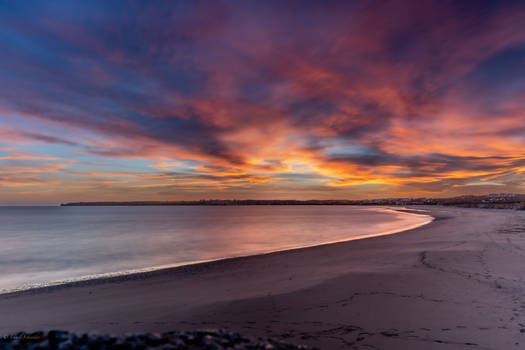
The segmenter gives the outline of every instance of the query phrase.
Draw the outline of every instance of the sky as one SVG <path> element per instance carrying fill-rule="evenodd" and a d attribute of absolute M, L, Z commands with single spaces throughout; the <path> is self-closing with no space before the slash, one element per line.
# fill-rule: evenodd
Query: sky
<path fill-rule="evenodd" d="M 56 203 L 73 201 L 138 200 L 255 199 L 351 199 L 397 197 L 433 197 L 510 192 L 525 193 L 525 4 L 521 1 L 249 1 L 0 1 L 0 203 Z"/>

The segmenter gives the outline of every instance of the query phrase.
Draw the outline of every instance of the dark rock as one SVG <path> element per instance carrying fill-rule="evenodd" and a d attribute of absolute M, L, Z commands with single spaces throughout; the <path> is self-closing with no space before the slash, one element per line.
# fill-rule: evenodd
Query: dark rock
<path fill-rule="evenodd" d="M 178 350 L 295 350 L 301 349 L 306 350 L 312 348 L 284 343 L 271 339 L 254 339 L 245 337 L 240 334 L 221 331 L 205 331 L 171 332 L 162 334 L 148 333 L 120 336 L 69 333 L 68 331 L 53 330 L 48 332 L 20 333 L 0 338 L 0 350 L 71 350 L 75 349 L 90 350 L 159 350 L 163 349 Z"/>

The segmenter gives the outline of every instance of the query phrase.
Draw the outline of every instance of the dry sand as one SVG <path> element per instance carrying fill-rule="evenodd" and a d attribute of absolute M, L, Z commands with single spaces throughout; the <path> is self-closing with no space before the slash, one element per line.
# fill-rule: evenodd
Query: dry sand
<path fill-rule="evenodd" d="M 117 334 L 138 331 L 159 331 L 220 328 L 254 336 L 268 336 L 294 343 L 313 345 L 325 349 L 525 349 L 525 212 L 516 211 L 433 207 L 418 207 L 427 210 L 437 219 L 426 226 L 392 235 L 244 258 L 231 259 L 138 275 L 0 296 L 0 335 L 22 330 L 27 331 L 55 328 L 77 331 L 93 331 Z"/>

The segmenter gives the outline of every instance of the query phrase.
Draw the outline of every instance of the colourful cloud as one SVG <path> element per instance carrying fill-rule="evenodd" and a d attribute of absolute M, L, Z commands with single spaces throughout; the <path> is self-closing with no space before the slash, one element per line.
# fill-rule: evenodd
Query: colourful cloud
<path fill-rule="evenodd" d="M 487 2 L 421 1 L 380 1 L 331 2 L 327 1 L 236 1 L 214 2 L 186 1 L 171 3 L 156 1 L 108 2 L 11 2 L 0 5 L 0 44 L 4 50 L 0 60 L 0 202 L 19 201 L 115 200 L 229 198 L 349 198 L 428 195 L 433 196 L 495 192 L 525 192 L 525 162 L 525 63 L 525 5 L 515 1 Z"/>

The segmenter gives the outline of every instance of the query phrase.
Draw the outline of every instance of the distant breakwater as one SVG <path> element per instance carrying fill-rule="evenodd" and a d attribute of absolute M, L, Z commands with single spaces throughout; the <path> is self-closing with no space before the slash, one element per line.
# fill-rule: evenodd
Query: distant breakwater
<path fill-rule="evenodd" d="M 190 201 L 123 201 L 91 202 L 80 202 L 64 203 L 60 206 L 230 206 L 261 205 L 383 205 L 438 205 L 474 208 L 503 209 L 508 209 L 525 210 L 525 194 L 489 194 L 491 195 L 473 196 L 463 196 L 447 198 L 394 198 L 378 199 L 356 200 L 253 200 L 249 199 L 243 200 L 221 200 L 217 199 Z"/>

